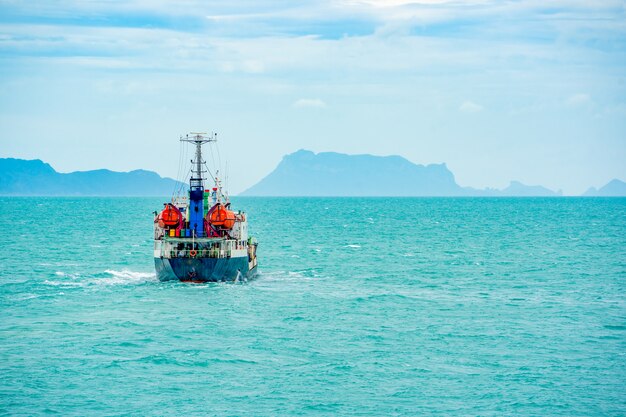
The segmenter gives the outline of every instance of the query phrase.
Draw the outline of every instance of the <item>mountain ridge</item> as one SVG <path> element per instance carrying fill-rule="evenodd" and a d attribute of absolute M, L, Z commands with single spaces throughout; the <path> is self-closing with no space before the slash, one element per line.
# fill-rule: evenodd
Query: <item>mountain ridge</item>
<path fill-rule="evenodd" d="M 598 189 L 594 187 L 590 187 L 582 196 L 595 197 L 607 197 L 626 196 L 626 183 L 618 179 L 613 179 L 603 186 Z"/>
<path fill-rule="evenodd" d="M 59 173 L 49 164 L 38 159 L 30 160 L 11 158 L 0 158 L 0 195 L 23 196 L 162 196 L 169 195 L 180 183 L 170 178 L 162 178 L 156 172 L 139 169 L 127 172 L 120 172 L 103 169 L 65 173 Z"/>
<path fill-rule="evenodd" d="M 376 156 L 367 154 L 351 155 L 333 152 L 316 153 L 303 149 L 284 156 L 274 171 L 238 195 L 243 196 L 481 196 L 489 197 L 562 196 L 560 190 L 556 192 L 538 185 L 531 186 L 512 180 L 507 187 L 501 190 L 492 188 L 480 189 L 458 185 L 453 174 L 445 163 L 424 165 L 415 164 L 400 155 Z M 49 164 L 39 159 L 27 160 L 15 158 L 0 158 L 0 195 L 11 196 L 167 196 L 177 187 L 186 185 L 152 171 L 138 169 L 126 172 L 120 172 L 104 169 L 59 173 Z M 626 196 L 626 183 L 618 179 L 614 179 L 600 188 L 591 187 L 581 196 L 590 197 L 615 197 Z M 283 178 L 288 178 L 287 189 L 280 189 L 285 183 Z"/>
<path fill-rule="evenodd" d="M 492 189 L 482 190 L 458 185 L 453 174 L 445 163 L 424 165 L 416 164 L 399 155 L 377 156 L 367 154 L 351 155 L 333 152 L 323 152 L 317 153 L 307 150 L 302 149 L 284 156 L 276 168 L 256 184 L 239 194 L 243 196 L 494 196 L 561 196 L 561 192 L 555 192 L 541 186 L 529 186 L 513 180 L 508 187 L 502 190 Z"/>
<path fill-rule="evenodd" d="M 429 195 L 436 196 L 463 194 L 463 190 L 456 184 L 453 174 L 448 170 L 445 164 L 417 165 L 398 155 L 380 157 L 365 154 L 349 155 L 333 152 L 323 152 L 316 154 L 311 151 L 302 149 L 291 154 L 285 155 L 275 170 L 252 187 L 239 195 L 266 195 L 295 196 L 299 195 L 316 196 L 348 196 L 371 195 L 389 195 L 406 196 L 413 195 L 403 182 L 403 188 L 397 185 L 407 175 L 419 173 L 419 187 Z M 382 175 L 387 183 L 386 192 L 374 194 L 372 184 L 380 184 Z M 331 189 L 331 183 L 336 189 Z"/>

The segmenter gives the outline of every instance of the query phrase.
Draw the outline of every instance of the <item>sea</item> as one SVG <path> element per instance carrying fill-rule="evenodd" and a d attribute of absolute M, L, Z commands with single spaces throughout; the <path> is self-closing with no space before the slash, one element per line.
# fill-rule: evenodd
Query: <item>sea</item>
<path fill-rule="evenodd" d="M 162 209 L 163 198 L 66 198 L 0 197 L 2 227 L 0 263 L 0 416 L 421 416 L 626 416 L 626 198 L 233 198 L 233 206 L 247 212 L 250 232 L 258 238 L 259 276 L 245 283 L 195 284 L 157 281 L 153 263 L 153 211 Z"/>

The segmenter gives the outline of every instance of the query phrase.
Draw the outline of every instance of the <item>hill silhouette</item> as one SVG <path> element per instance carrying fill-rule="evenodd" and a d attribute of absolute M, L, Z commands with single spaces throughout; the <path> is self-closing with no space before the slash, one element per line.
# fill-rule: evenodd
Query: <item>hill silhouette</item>
<path fill-rule="evenodd" d="M 499 197 L 560 196 L 561 192 L 555 192 L 539 185 L 530 186 L 514 180 L 504 189 L 476 189 L 457 185 L 453 174 L 445 164 L 418 165 L 400 156 L 350 155 L 332 152 L 315 153 L 307 150 L 300 150 L 284 157 L 275 169 L 256 184 L 239 195 L 244 196 L 482 196 Z M 128 172 L 116 172 L 105 169 L 60 173 L 48 164 L 40 160 L 27 160 L 11 158 L 0 158 L 0 195 L 31 196 L 169 196 L 175 188 L 186 185 L 169 178 L 162 178 L 157 173 L 140 169 Z M 626 182 L 615 179 L 599 189 L 591 187 L 582 196 L 605 196 L 609 197 L 626 196 Z"/>
<path fill-rule="evenodd" d="M 527 186 L 514 180 L 509 187 L 503 190 L 488 189 L 482 190 L 459 186 L 456 182 L 453 173 L 443 164 L 420 165 L 415 164 L 400 156 L 350 155 L 332 152 L 315 153 L 307 150 L 300 150 L 284 157 L 277 167 L 268 175 L 256 184 L 239 195 L 246 196 L 558 196 L 559 194 L 540 186 Z"/>
<path fill-rule="evenodd" d="M 28 160 L 9 158 L 0 158 L 0 195 L 16 195 L 27 196 L 31 195 L 46 196 L 165 196 L 171 194 L 178 182 L 169 178 L 162 178 L 155 172 L 143 170 L 136 170 L 128 172 L 117 172 L 104 169 L 66 173 L 60 173 L 56 171 L 48 164 L 40 160 Z"/>
<path fill-rule="evenodd" d="M 589 188 L 583 195 L 586 196 L 596 196 L 611 197 L 626 196 L 626 183 L 618 179 L 614 179 L 599 189 L 597 189 L 594 187 Z"/>

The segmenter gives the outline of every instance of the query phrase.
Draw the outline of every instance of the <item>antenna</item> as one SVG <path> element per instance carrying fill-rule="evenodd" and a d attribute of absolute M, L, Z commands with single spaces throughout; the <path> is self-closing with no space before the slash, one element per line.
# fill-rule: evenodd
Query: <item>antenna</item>
<path fill-rule="evenodd" d="M 225 169 L 226 171 L 226 176 L 225 180 L 226 186 L 226 200 L 229 201 L 229 197 L 228 193 L 229 187 L 229 172 L 228 161 L 227 159 L 225 163 L 226 165 Z"/>
<path fill-rule="evenodd" d="M 204 132 L 192 132 L 180 138 L 180 142 L 186 142 L 196 144 L 196 149 L 195 160 L 190 161 L 195 165 L 195 169 L 192 169 L 192 178 L 190 178 L 190 185 L 191 189 L 203 189 L 203 172 L 207 172 L 202 169 L 204 162 L 202 158 L 202 150 L 201 148 L 203 144 L 217 141 L 215 132 L 210 135 Z"/>
<path fill-rule="evenodd" d="M 214 132 L 210 135 L 204 132 L 193 132 L 181 137 L 180 141 L 194 144 L 196 147 L 195 158 L 192 162 L 191 177 L 189 182 L 190 186 L 189 195 L 189 204 L 188 208 L 189 212 L 189 226 L 193 231 L 193 235 L 199 237 L 204 237 L 204 217 L 203 198 L 204 196 L 203 173 L 208 171 L 203 170 L 202 147 L 203 144 L 216 141 L 216 136 Z"/>

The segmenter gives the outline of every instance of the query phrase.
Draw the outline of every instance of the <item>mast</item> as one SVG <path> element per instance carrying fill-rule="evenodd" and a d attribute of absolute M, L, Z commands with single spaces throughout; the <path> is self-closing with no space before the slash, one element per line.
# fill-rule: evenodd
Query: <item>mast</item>
<path fill-rule="evenodd" d="M 190 133 L 183 137 L 180 138 L 181 142 L 186 142 L 195 144 L 196 148 L 195 155 L 195 159 L 191 162 L 196 166 L 192 170 L 192 176 L 190 179 L 190 185 L 191 189 L 203 189 L 203 181 L 204 179 L 202 175 L 205 171 L 202 170 L 202 164 L 204 164 L 202 157 L 202 145 L 206 143 L 217 141 L 217 134 L 213 132 L 210 136 L 205 133 Z"/>
<path fill-rule="evenodd" d="M 195 160 L 192 160 L 192 175 L 190 179 L 190 189 L 189 193 L 190 209 L 189 228 L 193 230 L 193 237 L 204 237 L 203 200 L 204 193 L 203 174 L 205 171 L 201 168 L 204 163 L 202 157 L 202 145 L 206 143 L 217 141 L 215 132 L 208 136 L 207 133 L 190 133 L 185 136 L 180 138 L 180 141 L 195 144 L 196 147 Z"/>

